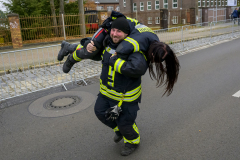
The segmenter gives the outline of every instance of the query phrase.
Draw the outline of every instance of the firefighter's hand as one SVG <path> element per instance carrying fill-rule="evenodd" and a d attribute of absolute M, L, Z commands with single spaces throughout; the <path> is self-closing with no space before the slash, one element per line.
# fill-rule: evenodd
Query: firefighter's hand
<path fill-rule="evenodd" d="M 113 55 L 112 53 L 112 56 L 109 58 L 113 58 L 112 57 L 117 55 L 116 51 Z"/>
<path fill-rule="evenodd" d="M 96 47 L 94 46 L 94 42 L 92 40 L 91 43 L 88 44 L 86 48 L 89 53 L 93 53 L 91 52 L 96 51 Z"/>
<path fill-rule="evenodd" d="M 112 121 L 117 119 L 119 116 L 121 111 L 122 111 L 121 107 L 120 107 L 117 105 L 114 106 L 110 108 L 105 112 L 105 116 L 107 120 L 112 120 Z"/>

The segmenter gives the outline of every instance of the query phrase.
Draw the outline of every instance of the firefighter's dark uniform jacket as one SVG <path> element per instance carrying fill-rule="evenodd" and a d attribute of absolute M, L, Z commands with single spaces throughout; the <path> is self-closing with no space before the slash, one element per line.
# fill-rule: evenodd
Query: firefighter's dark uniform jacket
<path fill-rule="evenodd" d="M 125 38 L 118 46 L 116 50 L 118 57 L 123 59 L 127 59 L 130 54 L 134 52 L 138 52 L 142 53 L 147 57 L 146 55 L 148 52 L 149 47 L 151 43 L 155 41 L 159 41 L 159 39 L 158 37 L 151 29 L 144 25 L 140 24 L 139 24 L 135 26 L 135 28 L 128 37 Z"/>

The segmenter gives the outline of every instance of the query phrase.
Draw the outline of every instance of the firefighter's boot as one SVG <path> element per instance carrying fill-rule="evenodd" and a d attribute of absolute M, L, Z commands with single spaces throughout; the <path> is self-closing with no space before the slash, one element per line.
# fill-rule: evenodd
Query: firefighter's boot
<path fill-rule="evenodd" d="M 131 154 L 136 150 L 139 145 L 140 144 L 132 144 L 126 143 L 124 147 L 121 152 L 122 157 L 123 156 L 127 156 Z"/>
<path fill-rule="evenodd" d="M 62 61 L 64 57 L 65 56 L 66 56 L 71 53 L 75 51 L 77 46 L 77 44 L 71 44 L 65 41 L 62 41 L 61 48 L 61 49 L 58 54 L 58 61 Z"/>
<path fill-rule="evenodd" d="M 120 132 L 118 134 L 117 131 L 114 137 L 114 142 L 117 143 L 123 139 L 123 137 Z"/>
<path fill-rule="evenodd" d="M 69 55 L 67 59 L 63 65 L 63 71 L 64 73 L 68 73 L 76 62 L 77 62 L 79 61 L 75 61 L 72 56 L 72 55 L 73 54 Z"/>

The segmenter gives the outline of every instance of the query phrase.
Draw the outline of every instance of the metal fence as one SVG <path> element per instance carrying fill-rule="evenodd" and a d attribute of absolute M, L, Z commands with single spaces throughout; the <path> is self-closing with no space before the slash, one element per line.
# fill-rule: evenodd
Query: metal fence
<path fill-rule="evenodd" d="M 74 65 L 74 67 L 69 74 L 64 74 L 62 71 L 62 67 L 63 63 L 57 61 L 56 57 L 60 49 L 60 45 L 53 45 L 51 46 L 19 50 L 8 52 L 0 52 L 0 101 L 1 101 L 22 95 L 42 90 L 55 86 L 62 85 L 65 87 L 64 83 L 74 83 L 77 81 L 82 80 L 86 83 L 84 80 L 101 74 L 101 62 L 88 60 L 84 60 Z M 223 21 L 215 23 L 204 23 L 193 25 L 172 28 L 157 30 L 155 32 L 159 37 L 161 41 L 168 43 L 177 53 L 182 53 L 193 48 L 215 43 L 226 39 L 230 39 L 236 37 L 240 37 L 240 19 L 235 21 L 231 20 Z"/>
<path fill-rule="evenodd" d="M 6 18 L 0 18 L 0 47 L 1 47 L 5 46 L 10 45 L 12 44 L 11 35 L 9 24 L 8 19 Z"/>
<path fill-rule="evenodd" d="M 81 14 L 69 15 L 60 14 L 60 15 L 53 16 L 47 15 L 41 16 L 43 15 L 37 16 L 20 16 L 20 22 L 22 35 L 23 43 L 35 43 L 52 41 L 81 38 L 83 37 L 83 33 L 81 33 L 80 26 L 81 28 L 82 24 L 80 24 L 80 20 Z M 98 27 L 98 19 L 97 14 L 85 14 L 84 17 L 85 15 L 86 34 L 91 35 L 97 31 Z"/>
<path fill-rule="evenodd" d="M 76 64 L 69 74 L 64 74 L 62 71 L 62 67 L 63 63 L 57 61 L 56 59 L 58 52 L 60 49 L 60 45 L 51 45 L 53 46 L 42 47 L 12 51 L 10 52 L 1 52 L 0 55 L 0 90 L 1 90 L 0 94 L 1 100 L 4 100 L 22 95 L 38 91 L 52 87 L 62 85 L 65 87 L 64 83 L 75 82 L 80 80 L 84 80 L 100 74 L 101 64 L 102 63 L 98 62 L 89 60 L 84 60 Z"/>
<path fill-rule="evenodd" d="M 229 19 L 229 20 L 214 22 L 199 23 L 194 25 L 189 25 L 178 27 L 163 29 L 153 31 L 157 34 L 161 41 L 163 41 L 172 46 L 176 51 L 176 52 L 180 52 L 180 53 L 190 49 L 202 46 L 208 44 L 212 44 L 221 40 L 230 38 L 239 37 L 240 29 L 240 19 L 234 19 L 236 20 Z M 195 41 L 196 43 L 189 45 L 186 44 L 190 41 Z"/>

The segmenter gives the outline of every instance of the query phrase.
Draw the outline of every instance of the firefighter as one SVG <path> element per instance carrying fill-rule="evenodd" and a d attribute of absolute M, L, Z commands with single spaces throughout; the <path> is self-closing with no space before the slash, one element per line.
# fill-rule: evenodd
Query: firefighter
<path fill-rule="evenodd" d="M 140 136 L 138 128 L 135 122 L 139 108 L 138 104 L 141 100 L 141 76 L 144 75 L 148 67 L 150 74 L 155 79 L 159 85 L 166 84 L 166 92 L 171 93 L 174 84 L 178 78 L 179 64 L 177 58 L 169 46 L 157 40 L 152 41 L 150 46 L 146 48 L 150 51 L 144 54 L 140 49 L 136 49 L 124 59 L 120 58 L 118 54 L 115 54 L 117 48 L 129 34 L 129 33 L 133 31 L 138 23 L 133 26 L 128 22 L 124 16 L 112 21 L 110 33 L 102 37 L 104 44 L 102 48 L 103 49 L 95 48 L 95 42 L 102 42 L 100 41 L 92 41 L 89 39 L 81 43 L 73 54 L 69 55 L 67 60 L 64 65 L 71 64 L 70 69 L 74 63 L 83 59 L 84 55 L 91 55 L 93 60 L 102 60 L 102 72 L 100 78 L 100 91 L 94 109 L 96 115 L 101 122 L 113 129 L 115 133 L 114 140 L 116 143 L 124 139 L 125 146 L 121 152 L 121 155 L 126 156 L 131 154 L 140 145 Z M 155 74 L 152 68 L 154 63 L 157 63 L 156 68 L 157 70 L 157 76 Z M 129 41 L 133 46 L 137 44 L 133 41 Z M 166 68 L 162 64 L 164 59 L 166 62 Z M 103 29 L 99 35 L 100 35 L 105 32 Z M 165 73 L 167 77 L 165 82 L 164 79 Z M 60 59 L 61 57 L 63 54 L 60 54 Z M 163 72 L 160 75 L 159 72 Z"/>
<path fill-rule="evenodd" d="M 115 52 L 118 45 L 122 40 L 126 38 L 130 31 L 129 25 L 126 19 L 122 17 L 117 19 L 112 23 L 111 28 L 110 35 L 104 40 L 106 47 L 103 52 L 102 64 L 103 62 L 102 73 L 100 79 L 100 92 L 97 99 L 95 106 L 95 113 L 99 120 L 106 125 L 113 129 L 115 133 L 114 142 L 118 142 L 122 139 L 124 139 L 125 146 L 121 152 L 121 156 L 127 156 L 131 154 L 139 146 L 140 140 L 140 136 L 138 128 L 135 122 L 139 108 L 138 104 L 141 98 L 141 76 L 144 75 L 148 67 L 147 62 L 144 57 L 142 53 L 136 52 L 131 54 L 126 61 L 119 58 L 110 58 Z"/>

